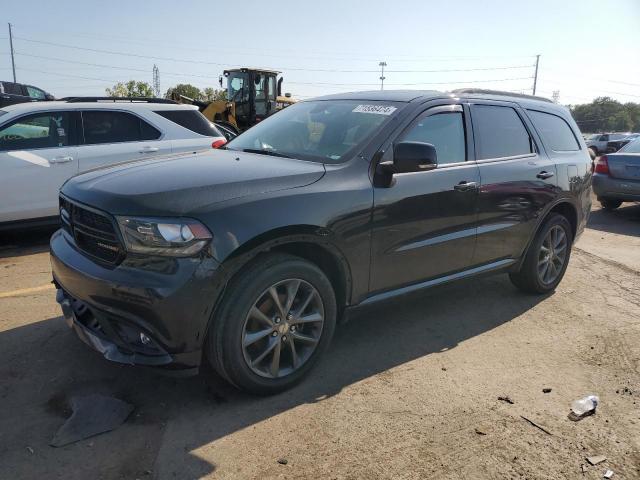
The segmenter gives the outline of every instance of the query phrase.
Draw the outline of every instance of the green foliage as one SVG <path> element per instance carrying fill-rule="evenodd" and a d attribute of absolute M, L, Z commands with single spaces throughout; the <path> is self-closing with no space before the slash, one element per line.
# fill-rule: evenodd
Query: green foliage
<path fill-rule="evenodd" d="M 125 83 L 119 82 L 111 88 L 106 88 L 106 95 L 112 97 L 152 97 L 154 96 L 152 88 L 148 83 L 134 80 L 131 80 Z"/>
<path fill-rule="evenodd" d="M 599 97 L 589 104 L 575 105 L 570 107 L 572 115 L 583 132 L 595 133 L 609 131 L 617 131 L 621 132 L 632 131 L 636 132 L 640 131 L 640 104 L 629 102 L 623 104 L 609 97 Z"/>
<path fill-rule="evenodd" d="M 166 98 L 172 98 L 173 93 L 180 95 L 199 101 L 209 102 L 219 100 L 226 100 L 226 90 L 218 90 L 208 87 L 202 90 L 190 84 L 179 84 L 168 89 L 165 95 Z"/>

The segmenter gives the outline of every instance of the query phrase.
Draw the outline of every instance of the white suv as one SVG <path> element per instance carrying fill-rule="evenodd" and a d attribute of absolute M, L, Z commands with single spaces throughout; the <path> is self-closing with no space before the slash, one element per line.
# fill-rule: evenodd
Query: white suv
<path fill-rule="evenodd" d="M 4 107 L 0 112 L 0 231 L 26 224 L 35 225 L 58 221 L 58 190 L 67 179 L 81 172 L 98 167 L 167 154 L 216 148 L 226 143 L 225 137 L 193 106 L 160 99 L 111 99 L 95 97 L 90 99 L 84 98 L 73 98 L 61 101 L 26 103 Z"/>

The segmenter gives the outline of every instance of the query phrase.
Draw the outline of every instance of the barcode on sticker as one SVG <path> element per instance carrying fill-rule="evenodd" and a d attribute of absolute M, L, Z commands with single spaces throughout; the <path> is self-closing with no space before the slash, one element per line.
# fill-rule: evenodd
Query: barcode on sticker
<path fill-rule="evenodd" d="M 397 108 L 392 106 L 376 105 L 359 105 L 353 109 L 352 112 L 363 113 L 367 113 L 383 115 L 391 115 Z"/>

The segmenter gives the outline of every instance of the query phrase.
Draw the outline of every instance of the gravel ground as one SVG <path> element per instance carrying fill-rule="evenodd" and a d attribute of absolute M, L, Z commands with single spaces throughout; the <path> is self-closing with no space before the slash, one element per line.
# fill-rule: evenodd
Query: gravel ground
<path fill-rule="evenodd" d="M 555 293 L 544 298 L 517 293 L 505 276 L 468 280 L 363 311 L 338 330 L 332 347 L 309 379 L 291 391 L 269 398 L 255 398 L 235 392 L 210 372 L 188 379 L 167 378 L 146 370 L 110 364 L 79 342 L 62 321 L 52 288 L 44 234 L 4 239 L 0 256 L 0 479 L 146 479 L 249 479 L 280 478 L 377 479 L 460 478 L 599 479 L 609 467 L 617 478 L 640 479 L 640 207 L 628 204 L 612 214 L 595 209 L 588 229 L 576 246 L 565 278 Z M 49 447 L 50 440 L 69 414 L 68 398 L 81 393 L 107 393 L 132 403 L 136 408 L 125 424 L 116 430 L 60 448 Z M 571 401 L 591 393 L 601 396 L 597 414 L 574 423 L 567 418 Z M 603 454 L 608 460 L 596 466 L 588 466 L 585 457 Z M 507 396 L 513 404 L 498 399 Z"/>

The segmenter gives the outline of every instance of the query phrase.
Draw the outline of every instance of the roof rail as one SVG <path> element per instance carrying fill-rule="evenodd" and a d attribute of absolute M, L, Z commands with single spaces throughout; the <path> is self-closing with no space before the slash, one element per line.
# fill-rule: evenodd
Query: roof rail
<path fill-rule="evenodd" d="M 463 88 L 459 89 L 451 90 L 451 93 L 458 94 L 485 94 L 507 96 L 543 101 L 550 103 L 555 103 L 551 100 L 543 97 L 532 95 L 503 91 L 487 89 L 473 88 Z"/>
<path fill-rule="evenodd" d="M 146 97 L 83 97 L 78 96 L 74 97 L 66 97 L 59 100 L 70 103 L 85 102 L 115 102 L 147 103 L 170 104 L 178 104 L 174 101 L 169 99 Z"/>

